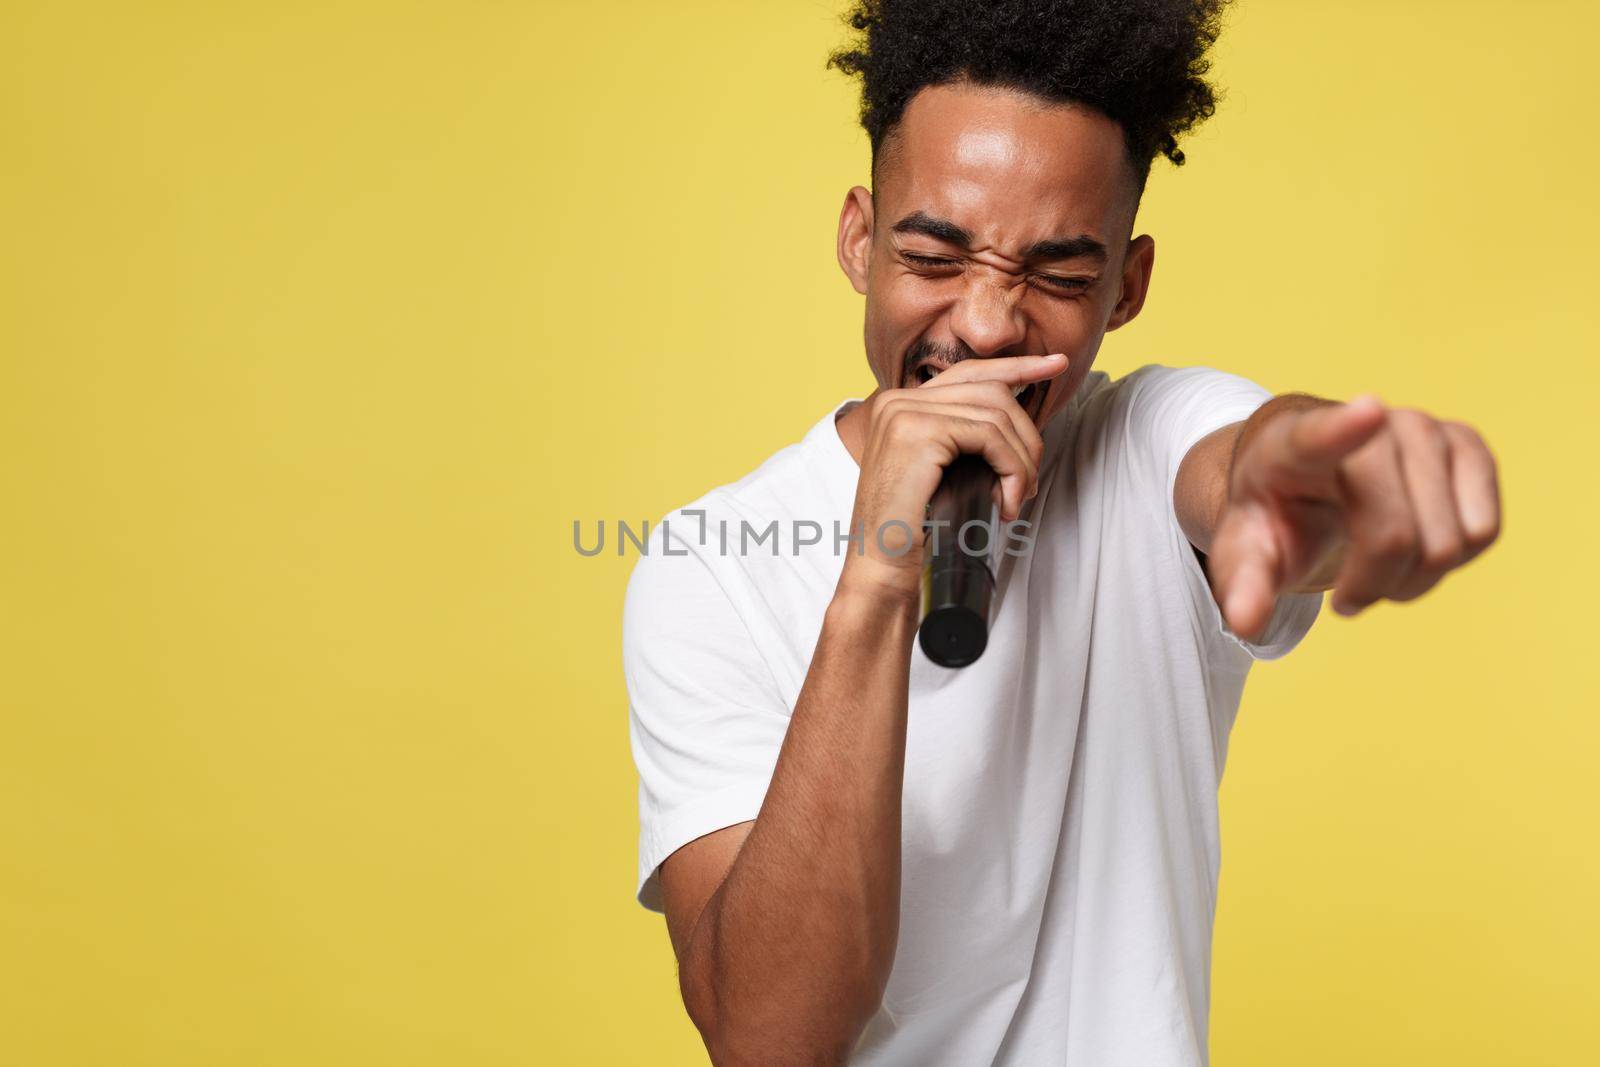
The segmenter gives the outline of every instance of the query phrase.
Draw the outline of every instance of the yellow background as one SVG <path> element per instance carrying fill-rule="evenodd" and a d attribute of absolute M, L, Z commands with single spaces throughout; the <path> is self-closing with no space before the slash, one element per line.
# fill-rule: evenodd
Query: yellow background
<path fill-rule="evenodd" d="M 840 399 L 870 388 L 860 349 L 860 304 L 832 260 L 837 206 L 867 166 L 852 84 L 822 65 L 841 35 L 834 2 L 788 3 L 6 3 L 0 23 L 7 89 L 0 103 L 0 694 L 0 1060 L 20 1065 L 693 1064 L 704 1060 L 678 1002 L 664 925 L 633 903 L 637 811 L 617 636 L 628 559 L 577 557 L 570 523 L 653 517 L 747 471 Z M 1140 320 L 1107 340 L 1098 365 L 1117 375 L 1145 362 L 1210 363 L 1268 385 L 1341 397 L 1365 390 L 1476 424 L 1501 456 L 1507 521 L 1499 545 L 1424 600 L 1347 621 L 1326 613 L 1302 648 L 1250 681 L 1223 790 L 1224 854 L 1214 967 L 1213 1054 L 1218 1065 L 1596 1063 L 1600 786 L 1594 605 L 1596 388 L 1596 10 L 1589 4 L 1244 2 L 1232 16 L 1216 65 L 1228 98 L 1177 171 L 1158 163 L 1140 223 L 1159 242 L 1153 293 Z"/>

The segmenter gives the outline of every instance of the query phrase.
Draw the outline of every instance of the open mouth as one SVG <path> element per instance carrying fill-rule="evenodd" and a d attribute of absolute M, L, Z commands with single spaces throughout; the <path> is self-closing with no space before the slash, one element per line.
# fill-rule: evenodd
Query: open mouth
<path fill-rule="evenodd" d="M 1045 391 L 1045 385 L 1041 383 L 1030 383 L 1015 393 L 1015 398 L 1018 403 L 1028 415 L 1030 419 L 1037 420 Z"/>

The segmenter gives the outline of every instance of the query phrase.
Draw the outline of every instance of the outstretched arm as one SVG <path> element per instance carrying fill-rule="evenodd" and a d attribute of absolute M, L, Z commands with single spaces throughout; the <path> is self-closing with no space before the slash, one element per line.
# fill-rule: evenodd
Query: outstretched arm
<path fill-rule="evenodd" d="M 1495 459 L 1477 432 L 1468 425 L 1407 408 L 1387 408 L 1371 395 L 1343 403 L 1301 394 L 1287 394 L 1268 401 L 1246 420 L 1220 429 L 1198 442 L 1182 460 L 1174 490 L 1174 507 L 1185 534 L 1204 555 L 1213 593 L 1232 631 L 1247 639 L 1260 635 L 1280 593 L 1333 589 L 1332 607 L 1342 614 L 1354 614 L 1380 599 L 1410 600 L 1427 591 L 1450 571 L 1472 559 L 1498 537 L 1501 516 Z"/>

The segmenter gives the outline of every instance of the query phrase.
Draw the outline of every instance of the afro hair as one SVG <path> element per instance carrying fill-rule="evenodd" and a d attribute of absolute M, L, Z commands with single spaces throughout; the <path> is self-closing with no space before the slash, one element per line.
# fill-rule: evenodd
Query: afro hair
<path fill-rule="evenodd" d="M 874 163 L 913 96 L 925 87 L 958 81 L 1019 90 L 1050 102 L 1088 105 L 1119 123 L 1140 189 L 1157 154 L 1180 166 L 1185 159 L 1177 138 L 1214 113 L 1217 95 L 1204 78 L 1210 69 L 1206 53 L 1219 35 L 1223 0 L 862 0 L 845 17 L 856 38 L 831 56 L 828 64 L 862 80 L 861 122 L 868 135 Z"/>

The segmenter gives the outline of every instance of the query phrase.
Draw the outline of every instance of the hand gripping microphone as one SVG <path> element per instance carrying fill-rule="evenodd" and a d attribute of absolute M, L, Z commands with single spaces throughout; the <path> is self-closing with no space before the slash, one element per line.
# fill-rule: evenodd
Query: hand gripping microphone
<path fill-rule="evenodd" d="M 959 668 L 975 662 L 986 648 L 991 599 L 996 579 L 990 565 L 992 541 L 996 528 L 992 495 L 997 476 L 981 455 L 961 454 L 946 468 L 928 507 L 930 528 L 925 545 L 922 585 L 922 619 L 919 629 L 919 643 L 929 659 L 942 667 Z"/>

